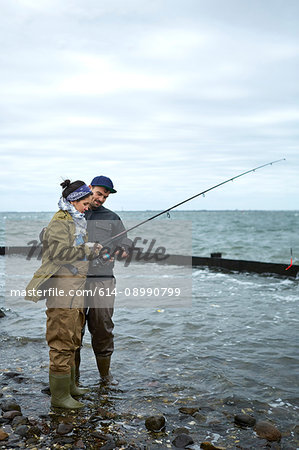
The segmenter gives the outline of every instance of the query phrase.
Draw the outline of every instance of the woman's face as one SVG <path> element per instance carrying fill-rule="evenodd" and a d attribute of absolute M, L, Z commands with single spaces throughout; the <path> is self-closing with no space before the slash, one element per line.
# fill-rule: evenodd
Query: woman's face
<path fill-rule="evenodd" d="M 90 196 L 84 199 L 80 200 L 73 201 L 69 202 L 75 207 L 75 209 L 81 213 L 84 213 L 87 209 L 88 211 L 91 201 L 92 197 L 90 194 Z"/>

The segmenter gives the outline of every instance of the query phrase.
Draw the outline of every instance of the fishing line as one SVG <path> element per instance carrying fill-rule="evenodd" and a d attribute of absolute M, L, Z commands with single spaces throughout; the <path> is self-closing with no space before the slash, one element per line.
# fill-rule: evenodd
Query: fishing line
<path fill-rule="evenodd" d="M 197 197 L 202 196 L 208 192 L 245 175 L 258 170 L 267 166 L 286 160 L 286 158 L 281 158 L 283 159 L 276 160 L 262 165 L 246 171 L 209 188 L 182 201 L 167 209 L 131 227 L 121 232 L 105 241 L 101 243 L 104 246 L 112 242 L 116 239 L 150 221 L 166 213 L 169 214 L 169 210 L 170 211 L 177 207 L 182 205 L 187 202 L 192 200 Z"/>

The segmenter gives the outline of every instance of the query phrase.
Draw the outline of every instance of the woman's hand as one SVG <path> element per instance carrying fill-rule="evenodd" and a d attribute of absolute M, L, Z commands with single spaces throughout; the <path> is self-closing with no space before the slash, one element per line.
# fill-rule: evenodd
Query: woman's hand
<path fill-rule="evenodd" d="M 98 243 L 88 242 L 86 244 L 90 249 L 92 253 L 96 256 L 98 256 L 100 252 L 103 247 L 102 245 Z"/>

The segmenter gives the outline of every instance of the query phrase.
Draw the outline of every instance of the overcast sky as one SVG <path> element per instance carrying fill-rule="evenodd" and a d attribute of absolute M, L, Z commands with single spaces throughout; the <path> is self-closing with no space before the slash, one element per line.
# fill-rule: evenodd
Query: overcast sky
<path fill-rule="evenodd" d="M 96 175 L 110 175 L 118 192 L 107 200 L 106 206 L 116 210 L 163 209 L 239 173 L 270 161 L 284 157 L 288 160 L 263 169 L 186 204 L 186 209 L 298 209 L 299 189 L 299 105 L 298 100 L 299 80 L 299 0 L 5 0 L 0 0 L 1 71 L 0 80 L 1 111 L 0 115 L 2 211 L 52 211 L 57 209 L 61 178 L 81 179 L 88 183 Z"/>

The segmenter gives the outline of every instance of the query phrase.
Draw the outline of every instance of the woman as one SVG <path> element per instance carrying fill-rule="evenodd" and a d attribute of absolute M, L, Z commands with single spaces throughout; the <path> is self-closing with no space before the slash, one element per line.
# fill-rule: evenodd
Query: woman
<path fill-rule="evenodd" d="M 26 299 L 36 301 L 47 298 L 47 326 L 46 337 L 49 347 L 50 365 L 49 376 L 52 406 L 75 409 L 85 406 L 71 396 L 81 395 L 89 390 L 77 388 L 75 381 L 75 350 L 80 346 L 81 332 L 84 322 L 84 296 L 83 292 L 88 265 L 88 259 L 96 256 L 101 248 L 100 244 L 87 243 L 86 220 L 83 213 L 89 208 L 92 192 L 84 182 L 79 180 L 71 183 L 69 179 L 60 184 L 64 190 L 58 204 L 59 210 L 53 217 L 43 234 L 43 253 L 42 264 L 26 288 Z"/>

